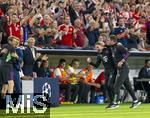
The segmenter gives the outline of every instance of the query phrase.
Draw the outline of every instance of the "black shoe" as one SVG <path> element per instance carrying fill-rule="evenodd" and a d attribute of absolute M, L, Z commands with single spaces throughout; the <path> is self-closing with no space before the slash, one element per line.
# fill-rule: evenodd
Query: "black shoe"
<path fill-rule="evenodd" d="M 138 107 L 141 103 L 142 102 L 136 101 L 134 102 L 133 102 L 131 106 L 130 107 L 130 108 L 134 108 Z"/>
<path fill-rule="evenodd" d="M 76 104 L 81 104 L 81 102 L 79 101 L 77 101 Z"/>
<path fill-rule="evenodd" d="M 111 107 L 112 104 L 108 104 L 105 108 L 107 109 Z"/>
<path fill-rule="evenodd" d="M 119 105 L 117 104 L 113 104 L 111 105 L 106 109 L 115 109 L 119 107 Z"/>

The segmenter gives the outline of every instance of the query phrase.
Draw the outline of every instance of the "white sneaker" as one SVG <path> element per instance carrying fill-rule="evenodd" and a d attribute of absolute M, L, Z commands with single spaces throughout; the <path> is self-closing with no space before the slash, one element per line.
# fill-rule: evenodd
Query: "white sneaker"
<path fill-rule="evenodd" d="M 117 104 L 113 104 L 108 107 L 106 108 L 109 109 L 115 109 L 119 107 L 119 105 Z"/>
<path fill-rule="evenodd" d="M 131 108 L 137 108 L 140 104 L 141 106 L 141 102 L 137 101 L 135 103 L 134 101 L 130 107 Z"/>

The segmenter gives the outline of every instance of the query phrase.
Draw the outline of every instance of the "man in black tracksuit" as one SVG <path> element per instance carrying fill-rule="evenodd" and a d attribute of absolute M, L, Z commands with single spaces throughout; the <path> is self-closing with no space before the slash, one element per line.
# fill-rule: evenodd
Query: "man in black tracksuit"
<path fill-rule="evenodd" d="M 111 48 L 107 46 L 105 46 L 105 43 L 101 42 L 97 42 L 95 45 L 95 47 L 98 51 L 99 54 L 98 54 L 96 63 L 93 63 L 89 57 L 87 60 L 88 62 L 95 67 L 98 68 L 101 62 L 102 62 L 104 67 L 104 71 L 105 85 L 100 87 L 102 88 L 101 89 L 107 90 L 108 91 L 108 95 L 110 100 L 110 102 L 108 106 L 106 108 L 110 106 L 111 104 L 112 106 L 113 100 L 113 87 L 116 76 L 117 70 L 116 70 L 114 62 L 112 57 Z"/>
<path fill-rule="evenodd" d="M 129 58 L 129 53 L 126 49 L 126 48 L 122 46 L 123 45 L 117 43 L 117 39 L 115 35 L 111 35 L 110 37 L 110 41 L 109 42 L 112 47 L 111 48 L 112 54 L 115 64 L 117 68 L 117 76 L 114 87 L 114 104 L 110 107 L 111 109 L 119 107 L 119 104 L 118 106 L 117 101 L 118 95 L 123 84 L 131 96 L 133 100 L 133 103 L 131 107 L 129 108 L 135 108 L 142 103 L 138 101 L 133 90 L 131 86 L 131 84 L 129 80 L 129 70 L 126 60 L 127 62 L 128 56 Z"/>

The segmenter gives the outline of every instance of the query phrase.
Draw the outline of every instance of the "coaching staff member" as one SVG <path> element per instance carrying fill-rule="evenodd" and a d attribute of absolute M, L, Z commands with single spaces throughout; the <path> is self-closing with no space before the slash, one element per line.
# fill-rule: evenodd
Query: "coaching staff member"
<path fill-rule="evenodd" d="M 105 85 L 101 86 L 101 89 L 104 91 L 102 92 L 107 92 L 103 90 L 104 89 L 106 89 L 107 90 L 110 101 L 109 105 L 105 108 L 109 108 L 112 105 L 113 101 L 113 87 L 116 76 L 117 71 L 115 67 L 115 63 L 114 63 L 112 55 L 110 46 L 106 46 L 104 42 L 100 41 L 98 41 L 95 45 L 96 50 L 97 48 L 98 54 L 97 58 L 96 63 L 93 63 L 89 57 L 87 60 L 88 62 L 95 67 L 98 68 L 102 61 L 104 67 L 104 71 Z M 106 98 L 106 95 L 105 96 Z"/>
<path fill-rule="evenodd" d="M 133 100 L 133 102 L 130 108 L 135 108 L 142 103 L 138 101 L 133 90 L 131 86 L 131 84 L 129 80 L 129 70 L 126 60 L 127 62 L 128 56 L 129 58 L 129 53 L 123 45 L 117 43 L 117 37 L 115 35 L 111 35 L 110 38 L 109 42 L 112 47 L 111 46 L 112 54 L 116 67 L 117 67 L 117 73 L 118 71 L 117 75 L 118 75 L 115 82 L 114 89 L 114 100 L 113 105 L 111 105 L 110 109 L 113 109 L 119 107 L 118 103 L 117 105 L 117 100 L 120 90 L 122 86 L 123 84 L 131 96 Z"/>

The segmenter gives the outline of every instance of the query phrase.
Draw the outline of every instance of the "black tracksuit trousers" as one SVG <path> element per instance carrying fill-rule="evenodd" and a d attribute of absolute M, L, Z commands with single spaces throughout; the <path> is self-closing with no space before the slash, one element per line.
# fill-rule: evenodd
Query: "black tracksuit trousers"
<path fill-rule="evenodd" d="M 117 71 L 116 69 L 105 69 L 104 76 L 105 80 L 105 84 L 108 95 L 108 96 L 111 104 L 113 102 L 114 94 L 114 85 L 116 77 Z"/>
<path fill-rule="evenodd" d="M 133 100 L 133 101 L 137 100 L 136 95 L 135 97 L 134 89 L 133 91 L 129 78 L 129 74 L 128 76 L 129 72 L 129 69 L 127 65 L 125 64 L 122 66 L 124 67 L 118 68 L 118 71 L 117 76 L 114 87 L 114 91 L 115 97 L 114 98 L 114 102 L 117 102 L 117 98 L 118 96 L 116 95 L 119 95 L 120 90 L 122 86 L 123 84 L 124 86 L 131 96 Z"/>

